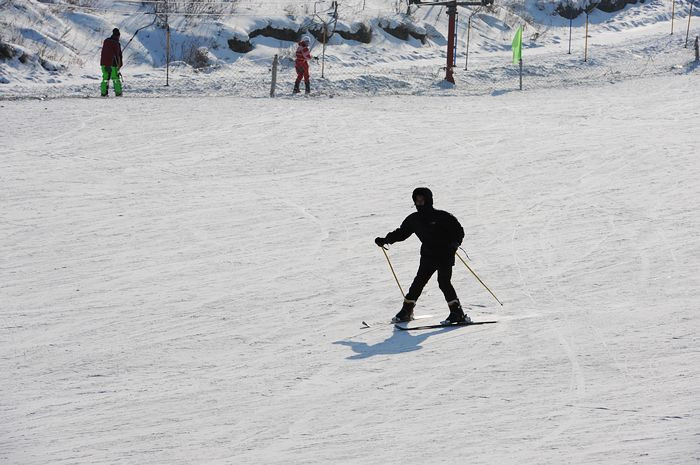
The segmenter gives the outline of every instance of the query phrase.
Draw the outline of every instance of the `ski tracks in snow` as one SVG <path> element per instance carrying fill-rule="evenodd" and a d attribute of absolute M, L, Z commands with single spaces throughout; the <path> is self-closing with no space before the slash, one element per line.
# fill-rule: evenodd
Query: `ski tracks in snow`
<path fill-rule="evenodd" d="M 552 333 L 569 362 L 571 371 L 569 389 L 572 400 L 563 402 L 559 409 L 564 410 L 550 415 L 557 418 L 557 426 L 534 443 L 539 447 L 547 447 L 575 423 L 580 412 L 575 406 L 583 399 L 586 392 L 586 380 L 582 369 L 578 360 L 579 356 L 555 320 L 550 317 L 545 320 L 548 331 Z M 526 297 L 532 308 L 542 311 L 550 305 L 537 297 L 542 291 L 529 290 L 534 283 L 532 276 L 526 277 L 520 259 L 517 245 L 518 237 L 518 224 L 513 226 L 511 237 L 511 248 L 513 263 L 518 276 L 520 290 Z M 517 202 L 507 183 L 498 175 L 490 170 L 484 170 L 500 189 L 500 193 L 509 201 L 511 208 L 510 217 L 518 220 L 524 224 L 532 223 L 532 215 L 545 200 L 539 200 L 529 203 Z M 550 286 L 545 282 L 546 276 L 535 277 L 538 287 L 562 308 L 563 312 L 558 314 L 559 318 L 566 317 L 566 310 L 581 310 L 573 306 L 571 301 L 564 298 L 567 292 L 560 288 L 559 280 L 554 281 L 560 292 L 560 298 L 555 298 Z M 548 198 L 555 199 L 560 203 L 563 199 L 567 208 L 574 208 L 579 199 L 570 195 L 572 183 L 564 183 L 556 190 L 548 192 Z M 578 260 L 584 260 L 595 252 L 600 250 L 601 245 L 610 238 L 611 233 L 607 232 Z M 567 262 L 559 261 L 553 264 L 559 271 L 554 273 L 550 271 L 548 275 L 550 280 L 567 269 L 567 265 L 574 267 L 573 259 Z M 550 215 L 539 234 L 540 240 L 547 235 L 547 227 L 555 218 Z M 581 179 L 605 168 L 597 167 L 584 174 Z M 540 255 L 546 257 L 550 248 L 540 247 Z M 478 148 L 473 144 L 468 144 L 475 152 Z M 597 332 L 596 334 L 602 344 L 607 347 Z M 488 151 L 488 147 L 478 147 L 482 151 Z"/>
<path fill-rule="evenodd" d="M 696 449 L 697 338 L 693 334 L 697 296 L 697 178 L 695 139 L 675 127 L 685 127 L 686 118 L 639 127 L 621 119 L 613 138 L 603 138 L 619 105 L 664 87 L 651 103 L 656 110 L 669 100 L 690 115 L 696 102 L 666 92 L 677 80 L 607 88 L 468 99 L 379 98 L 360 101 L 296 102 L 306 118 L 293 118 L 281 101 L 159 99 L 146 102 L 173 117 L 165 123 L 137 110 L 146 103 L 120 100 L 129 153 L 118 138 L 100 139 L 101 129 L 85 126 L 86 136 L 73 148 L 80 160 L 33 160 L 36 141 L 17 141 L 16 157 L 9 157 L 8 221 L 21 226 L 5 229 L 7 321 L 0 330 L 9 406 L 1 411 L 12 459 L 31 449 L 23 463 L 71 462 L 222 463 L 457 463 L 467 457 L 473 463 L 687 463 Z M 481 308 L 469 313 L 480 319 L 490 313 L 499 324 L 431 331 L 419 336 L 393 332 L 390 325 L 359 331 L 362 318 L 390 318 L 400 297 L 372 238 L 394 228 L 411 208 L 410 191 L 419 183 L 435 187 L 439 206 L 456 214 L 464 224 L 475 270 L 506 304 L 503 309 Z M 485 302 L 489 296 L 464 270 L 454 272 L 463 301 Z M 400 278 L 413 273 L 417 242 L 393 249 Z M 433 279 L 422 307 L 439 318 L 444 307 Z M 58 101 L 47 104 L 80 115 L 93 115 L 95 102 L 72 101 L 72 109 Z M 668 158 L 639 154 L 642 146 L 670 146 Z M 10 101 L 14 115 L 28 123 L 36 113 Z M 531 115 L 527 125 L 503 125 L 510 114 Z M 479 121 L 446 134 L 443 121 Z M 74 175 L 90 176 L 92 184 L 76 185 Z M 307 138 L 296 137 L 307 127 L 320 128 Z M 53 140 L 65 156 L 66 140 Z"/>

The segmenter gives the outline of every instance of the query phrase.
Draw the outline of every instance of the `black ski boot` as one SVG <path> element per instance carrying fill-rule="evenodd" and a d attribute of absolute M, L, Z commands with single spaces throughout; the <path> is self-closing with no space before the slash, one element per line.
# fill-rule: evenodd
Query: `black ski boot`
<path fill-rule="evenodd" d="M 300 93 L 300 90 L 298 82 L 297 84 L 295 84 L 293 91 L 294 94 Z"/>
<path fill-rule="evenodd" d="M 305 94 L 310 94 L 310 83 L 305 83 Z"/>
<path fill-rule="evenodd" d="M 448 325 L 458 323 L 471 323 L 471 319 L 464 312 L 458 299 L 456 299 L 448 303 L 450 313 L 446 320 L 442 321 L 441 324 Z"/>
<path fill-rule="evenodd" d="M 405 300 L 401 309 L 392 319 L 392 323 L 408 322 L 414 319 L 414 310 L 416 303 L 415 301 Z"/>

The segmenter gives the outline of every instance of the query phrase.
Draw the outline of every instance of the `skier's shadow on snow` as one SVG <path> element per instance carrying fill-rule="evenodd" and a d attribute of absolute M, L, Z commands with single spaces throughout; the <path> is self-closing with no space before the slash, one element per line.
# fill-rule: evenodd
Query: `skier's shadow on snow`
<path fill-rule="evenodd" d="M 420 350 L 424 341 L 429 337 L 438 334 L 442 334 L 454 330 L 454 327 L 447 327 L 443 328 L 439 328 L 433 331 L 421 331 L 417 333 L 413 333 L 408 331 L 394 330 L 393 334 L 386 340 L 372 345 L 360 341 L 344 340 L 334 342 L 334 344 L 348 346 L 356 353 L 346 359 L 352 360 L 363 359 L 378 355 L 395 355 Z"/>

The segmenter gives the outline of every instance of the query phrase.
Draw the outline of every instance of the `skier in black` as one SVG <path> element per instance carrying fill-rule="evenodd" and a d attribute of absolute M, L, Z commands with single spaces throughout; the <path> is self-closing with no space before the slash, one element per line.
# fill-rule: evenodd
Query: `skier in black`
<path fill-rule="evenodd" d="M 437 271 L 439 286 L 449 306 L 450 314 L 442 323 L 447 324 L 462 322 L 471 323 L 470 318 L 464 313 L 454 288 L 451 283 L 452 269 L 455 262 L 455 254 L 464 237 L 464 230 L 456 218 L 448 212 L 434 209 L 432 192 L 427 187 L 419 187 L 414 190 L 412 196 L 417 211 L 409 215 L 396 230 L 387 234 L 385 238 L 377 237 L 374 242 L 381 247 L 387 244 L 392 244 L 406 239 L 415 233 L 422 243 L 420 251 L 421 257 L 417 274 L 404 300 L 402 308 L 392 320 L 392 322 L 405 322 L 413 320 L 413 312 L 418 298 L 431 276 Z"/>

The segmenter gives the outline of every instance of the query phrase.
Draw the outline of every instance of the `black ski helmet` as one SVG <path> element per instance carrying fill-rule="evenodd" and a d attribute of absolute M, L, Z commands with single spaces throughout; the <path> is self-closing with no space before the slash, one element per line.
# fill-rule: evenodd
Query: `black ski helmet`
<path fill-rule="evenodd" d="M 118 28 L 114 28 L 112 32 L 112 35 L 115 36 L 120 36 L 120 30 Z"/>
<path fill-rule="evenodd" d="M 415 204 L 416 197 L 419 195 L 423 197 L 425 201 L 425 206 L 433 206 L 433 195 L 430 189 L 426 187 L 419 187 L 414 190 L 412 194 L 412 198 Z"/>

